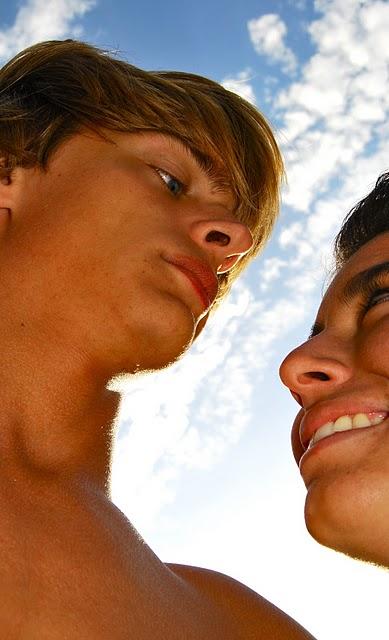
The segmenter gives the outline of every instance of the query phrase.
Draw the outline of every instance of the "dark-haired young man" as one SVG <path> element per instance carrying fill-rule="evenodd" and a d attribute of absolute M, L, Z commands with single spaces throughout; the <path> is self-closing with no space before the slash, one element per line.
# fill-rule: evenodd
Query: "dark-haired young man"
<path fill-rule="evenodd" d="M 1 534 L 0 607 L 1 637 L 10 640 L 171 640 L 301 639 L 310 637 L 299 625 L 254 592 L 226 575 L 188 566 L 168 565 L 159 560 L 110 499 L 109 483 L 112 443 L 120 396 L 106 387 L 116 377 L 167 366 L 182 355 L 205 324 L 210 308 L 225 295 L 231 282 L 267 240 L 277 213 L 282 161 L 270 128 L 255 108 L 210 80 L 179 72 L 145 72 L 81 42 L 43 42 L 19 54 L 0 71 L 0 287 L 1 409 L 0 530 Z"/>
<path fill-rule="evenodd" d="M 389 568 L 389 172 L 379 178 L 375 187 L 348 215 L 335 241 L 336 274 L 322 301 L 309 339 L 287 356 L 280 369 L 282 379 L 302 408 L 295 421 L 292 432 L 294 454 L 307 489 L 305 516 L 309 532 L 322 544 L 359 559 Z"/>

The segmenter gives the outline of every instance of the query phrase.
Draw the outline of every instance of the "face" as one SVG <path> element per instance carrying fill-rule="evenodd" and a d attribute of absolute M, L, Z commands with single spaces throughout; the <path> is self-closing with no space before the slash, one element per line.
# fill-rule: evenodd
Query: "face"
<path fill-rule="evenodd" d="M 309 531 L 321 543 L 355 557 L 389 567 L 389 317 L 389 233 L 384 233 L 373 239 L 352 256 L 333 281 L 322 301 L 310 339 L 289 354 L 280 367 L 280 376 L 302 407 L 293 425 L 292 438 L 294 454 L 307 489 L 305 516 Z"/>
<path fill-rule="evenodd" d="M 229 270 L 239 258 L 250 250 L 252 243 L 251 231 L 234 216 L 235 204 L 230 191 L 214 184 L 187 149 L 176 139 L 157 133 L 131 134 L 104 132 L 108 140 L 90 132 L 83 132 L 64 142 L 54 154 L 46 172 L 39 169 L 16 169 L 9 182 L 3 181 L 0 188 L 0 206 L 2 217 L 0 232 L 1 263 L 8 294 L 14 292 L 16 317 L 24 318 L 49 341 L 50 331 L 94 358 L 113 373 L 162 367 L 176 359 L 189 345 L 204 322 L 217 292 L 218 274 Z"/>

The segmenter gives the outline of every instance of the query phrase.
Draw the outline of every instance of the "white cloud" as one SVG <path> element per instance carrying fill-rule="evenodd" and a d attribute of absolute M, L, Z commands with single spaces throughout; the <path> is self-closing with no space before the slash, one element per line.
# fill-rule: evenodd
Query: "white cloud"
<path fill-rule="evenodd" d="M 283 197 L 284 203 L 296 210 L 293 221 L 282 226 L 278 236 L 278 243 L 283 251 L 288 251 L 288 265 L 291 275 L 290 280 L 283 283 L 293 296 L 297 281 L 308 294 L 317 290 L 318 279 L 327 280 L 332 267 L 332 252 L 333 240 L 348 210 L 372 188 L 378 175 L 389 169 L 389 97 L 387 92 L 389 55 L 386 47 L 376 46 L 373 28 L 377 28 L 377 39 L 381 40 L 381 34 L 389 29 L 389 7 L 386 3 L 374 1 L 343 2 L 343 0 L 328 0 L 315 3 L 316 9 L 325 9 L 324 15 L 309 26 L 316 51 L 303 68 L 301 80 L 293 83 L 274 97 L 274 102 L 284 123 L 281 139 L 287 167 L 288 185 Z"/>
<path fill-rule="evenodd" d="M 323 195 L 330 186 L 333 178 L 351 171 L 355 162 L 364 152 L 387 117 L 389 108 L 388 77 L 389 50 L 383 43 L 389 28 L 389 5 L 380 1 L 365 2 L 361 0 L 355 1 L 329 0 L 314 3 L 317 10 L 325 10 L 324 15 L 309 25 L 308 29 L 316 51 L 302 69 L 301 80 L 293 83 L 276 96 L 274 102 L 285 124 L 281 137 L 285 141 L 284 148 L 287 164 L 289 189 L 285 192 L 285 203 L 299 211 L 308 212 L 319 195 Z"/>
<path fill-rule="evenodd" d="M 287 32 L 287 27 L 278 14 L 267 14 L 248 22 L 248 28 L 251 41 L 255 49 L 258 54 L 267 56 L 271 61 L 281 63 L 282 69 L 288 73 L 293 73 L 296 69 L 297 65 L 297 61 L 293 52 L 284 42 Z"/>
<path fill-rule="evenodd" d="M 246 100 L 250 102 L 255 105 L 256 103 L 256 99 L 253 87 L 250 81 L 252 78 L 252 72 L 248 69 L 239 72 L 236 76 L 229 76 L 224 79 L 222 83 L 225 88 L 229 90 L 234 92 Z"/>
<path fill-rule="evenodd" d="M 74 19 L 82 16 L 96 5 L 96 0 L 29 0 L 19 9 L 13 25 L 0 31 L 0 59 L 6 59 L 11 57 L 21 50 L 39 41 L 62 38 L 68 35 L 76 37 L 80 36 L 82 32 L 81 26 L 73 23 Z"/>
<path fill-rule="evenodd" d="M 280 276 L 281 271 L 283 267 L 287 266 L 288 262 L 276 256 L 265 259 L 263 266 L 259 274 L 259 287 L 263 292 L 268 290 L 272 282 Z"/>
<path fill-rule="evenodd" d="M 303 222 L 295 222 L 280 230 L 278 238 L 279 245 L 283 248 L 285 248 L 291 245 L 297 245 L 300 241 L 303 229 Z"/>

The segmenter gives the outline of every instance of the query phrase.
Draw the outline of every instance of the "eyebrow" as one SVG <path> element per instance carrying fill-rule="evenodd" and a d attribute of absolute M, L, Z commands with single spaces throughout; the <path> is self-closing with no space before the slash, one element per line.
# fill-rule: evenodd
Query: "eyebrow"
<path fill-rule="evenodd" d="M 208 154 L 195 148 L 190 146 L 180 139 L 177 139 L 182 148 L 188 153 L 195 162 L 198 167 L 207 177 L 212 188 L 218 191 L 230 194 L 234 202 L 234 209 L 237 205 L 236 197 L 231 185 L 231 182 L 226 171 Z"/>
<path fill-rule="evenodd" d="M 201 170 L 206 173 L 207 176 L 215 187 L 225 190 L 231 190 L 231 185 L 226 172 L 220 166 L 216 164 L 212 157 L 205 153 L 197 150 L 188 148 L 188 150 Z"/>
<path fill-rule="evenodd" d="M 348 281 L 339 295 L 338 298 L 342 304 L 349 305 L 355 298 L 364 294 L 367 292 L 372 281 L 381 276 L 385 275 L 389 275 L 389 261 L 385 261 L 356 274 Z M 323 326 L 320 322 L 316 321 L 313 325 L 309 334 L 308 339 L 312 338 L 323 330 Z"/>

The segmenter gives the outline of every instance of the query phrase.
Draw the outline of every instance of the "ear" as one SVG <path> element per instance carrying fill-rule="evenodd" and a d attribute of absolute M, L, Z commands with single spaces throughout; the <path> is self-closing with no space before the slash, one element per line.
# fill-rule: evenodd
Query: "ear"
<path fill-rule="evenodd" d="M 3 214 L 6 210 L 10 213 L 13 205 L 14 185 L 13 186 L 14 179 L 14 175 L 4 175 L 2 169 L 4 165 L 0 158 L 0 210 Z"/>
<path fill-rule="evenodd" d="M 13 199 L 12 176 L 8 175 L 2 175 L 1 166 L 1 159 L 0 161 L 0 236 L 2 237 L 8 226 L 11 219 L 13 206 Z"/>

